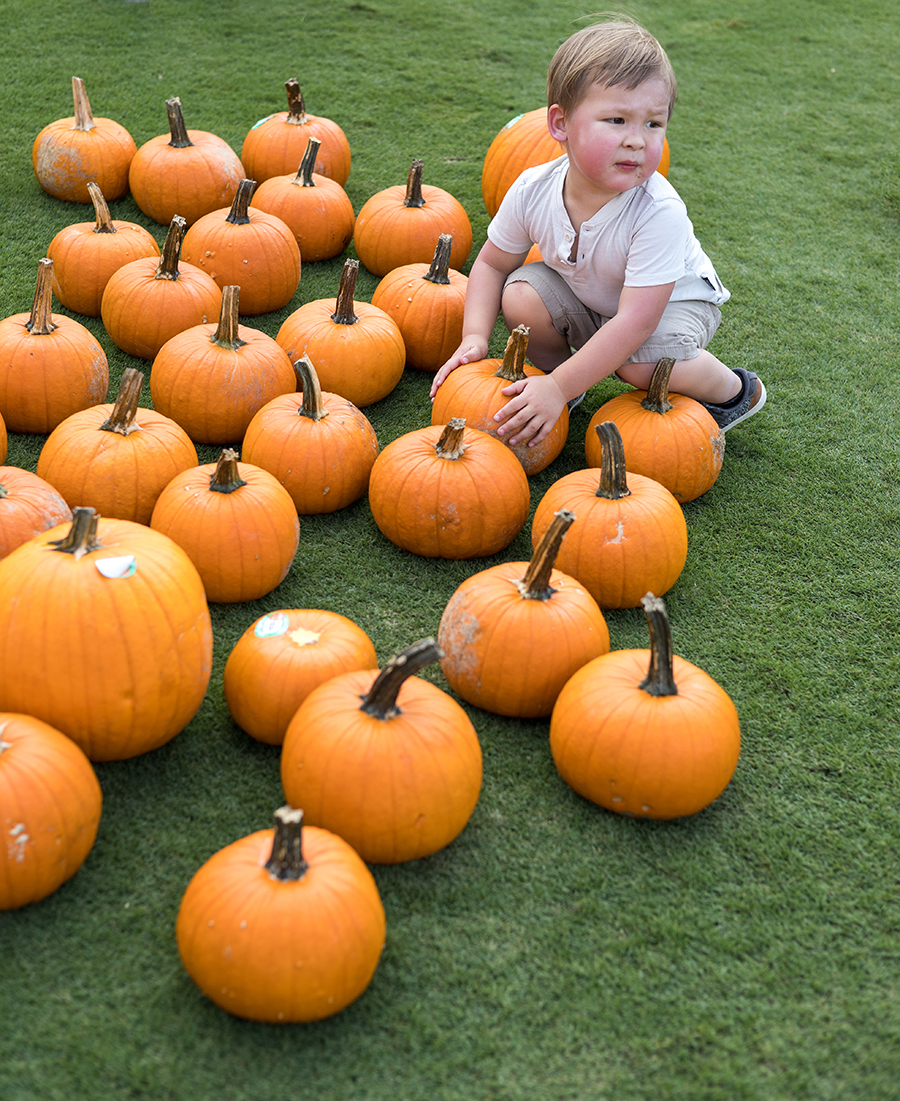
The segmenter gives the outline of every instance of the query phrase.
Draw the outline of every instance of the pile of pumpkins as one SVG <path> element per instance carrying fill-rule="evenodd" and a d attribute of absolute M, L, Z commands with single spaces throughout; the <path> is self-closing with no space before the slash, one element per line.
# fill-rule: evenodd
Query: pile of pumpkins
<path fill-rule="evenodd" d="M 504 357 L 458 368 L 437 393 L 430 425 L 405 434 L 383 449 L 362 409 L 390 394 L 406 366 L 435 372 L 459 343 L 472 231 L 463 207 L 445 191 L 422 184 L 422 161 L 413 161 L 407 182 L 368 199 L 356 218 L 342 186 L 350 170 L 350 148 L 336 123 L 307 114 L 297 81 L 287 81 L 288 109 L 255 124 L 238 156 L 214 134 L 186 129 L 178 99 L 167 101 L 171 131 L 140 146 L 117 123 L 92 116 L 82 81 L 73 77 L 75 116 L 47 126 L 34 141 L 33 166 L 43 188 L 61 200 L 94 203 L 95 221 L 63 229 L 40 261 L 33 309 L 0 322 L 0 821 L 7 835 L 7 862 L 0 862 L 0 909 L 45 898 L 80 867 L 96 837 L 102 800 L 91 762 L 124 759 L 163 745 L 190 722 L 208 689 L 213 643 L 208 601 L 241 602 L 269 593 L 286 577 L 299 544 L 298 516 L 339 510 L 366 495 L 379 530 L 399 547 L 423 557 L 473 559 L 503 551 L 523 528 L 530 511 L 529 477 L 552 462 L 567 441 L 568 411 L 541 447 L 509 448 L 493 431 L 504 385 L 529 373 L 526 327 L 511 333 Z M 451 690 L 475 707 L 506 716 L 550 719 L 550 745 L 559 773 L 577 792 L 612 811 L 661 819 L 696 813 L 721 794 L 736 768 L 741 738 L 734 703 L 710 677 L 674 654 L 663 596 L 687 561 L 687 531 L 681 505 L 711 487 L 723 462 L 723 437 L 701 405 L 667 392 L 671 361 L 660 361 L 648 392 L 623 395 L 599 409 L 586 435 L 586 467 L 552 484 L 533 515 L 531 562 L 505 562 L 469 577 L 446 604 L 437 632 L 378 667 L 373 643 L 357 625 L 335 612 L 295 608 L 265 615 L 249 626 L 227 658 L 223 692 L 234 721 L 253 738 L 282 747 L 281 774 L 287 805 L 276 812 L 274 826 L 229 845 L 198 870 L 182 900 L 175 931 L 184 966 L 209 998 L 236 1015 L 266 1021 L 309 1021 L 335 1014 L 361 994 L 372 978 L 384 943 L 385 913 L 367 863 L 395 863 L 424 857 L 448 845 L 468 823 L 482 789 L 482 755 L 475 727 L 456 699 L 415 674 L 438 660 Z M 487 151 L 482 189 L 489 212 L 521 169 L 559 155 L 539 109 L 512 121 Z M 352 239 L 359 259 L 347 259 L 335 298 L 303 304 L 272 338 L 238 319 L 284 307 L 297 289 L 302 261 L 337 257 Z M 140 406 L 144 373 L 129 367 L 111 404 L 106 354 L 84 325 L 50 311 L 53 293 L 71 311 L 101 318 L 111 341 L 134 357 L 150 361 L 151 411 Z M 612 652 L 602 609 L 643 606 L 650 648 Z M 6 424 L 11 431 L 47 434 L 35 475 L 6 465 Z M 129 191 L 144 214 L 168 228 L 163 250 L 143 227 L 111 220 L 107 204 Z M 359 262 L 381 278 L 370 304 L 354 300 Z M 197 443 L 222 445 L 218 463 L 198 464 Z"/>

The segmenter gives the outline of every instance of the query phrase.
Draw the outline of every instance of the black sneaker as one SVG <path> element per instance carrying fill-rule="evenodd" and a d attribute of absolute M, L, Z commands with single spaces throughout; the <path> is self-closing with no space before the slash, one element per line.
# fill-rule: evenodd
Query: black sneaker
<path fill-rule="evenodd" d="M 733 368 L 743 384 L 739 394 L 730 401 L 721 405 L 700 402 L 713 417 L 723 433 L 761 410 L 766 401 L 766 388 L 757 375 L 742 368 Z"/>

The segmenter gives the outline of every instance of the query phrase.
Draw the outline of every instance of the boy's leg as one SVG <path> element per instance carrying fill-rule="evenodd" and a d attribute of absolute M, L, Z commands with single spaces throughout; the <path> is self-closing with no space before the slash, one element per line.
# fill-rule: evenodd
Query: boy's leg
<path fill-rule="evenodd" d="M 740 377 L 705 348 L 696 357 L 685 360 L 676 360 L 670 379 L 669 387 L 672 392 L 686 394 L 704 403 L 721 405 L 737 397 L 741 390 L 742 384 Z M 656 365 L 656 361 L 639 363 L 627 362 L 615 372 L 622 380 L 639 389 L 647 389 L 651 376 Z"/>
<path fill-rule="evenodd" d="M 510 331 L 520 324 L 526 325 L 529 329 L 527 356 L 534 365 L 545 372 L 552 371 L 572 355 L 568 341 L 555 327 L 545 303 L 536 289 L 528 282 L 517 281 L 507 283 L 502 296 L 501 306 L 504 321 Z"/>

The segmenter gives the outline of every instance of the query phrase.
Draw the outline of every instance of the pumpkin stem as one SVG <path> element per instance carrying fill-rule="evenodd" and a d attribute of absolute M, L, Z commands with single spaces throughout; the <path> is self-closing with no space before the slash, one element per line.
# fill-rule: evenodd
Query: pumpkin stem
<path fill-rule="evenodd" d="M 433 637 L 429 637 L 413 644 L 389 660 L 379 674 L 366 695 L 362 697 L 361 710 L 372 717 L 387 721 L 401 713 L 397 703 L 397 697 L 403 683 L 407 678 L 416 674 L 426 666 L 442 658 L 444 654 Z"/>
<path fill-rule="evenodd" d="M 548 600 L 556 591 L 549 583 L 551 573 L 563 539 L 568 529 L 577 517 L 570 510 L 562 509 L 555 513 L 553 520 L 546 530 L 534 552 L 525 575 L 517 584 L 521 596 L 525 599 Z"/>
<path fill-rule="evenodd" d="M 96 222 L 95 233 L 116 233 L 117 230 L 113 223 L 108 206 L 100 188 L 94 181 L 88 181 L 86 186 L 94 207 Z"/>
<path fill-rule="evenodd" d="M 302 404 L 298 409 L 298 415 L 306 417 L 317 422 L 323 419 L 329 415 L 323 404 L 319 380 L 312 363 L 306 355 L 292 363 L 294 368 L 302 394 Z"/>
<path fill-rule="evenodd" d="M 289 124 L 296 125 L 307 125 L 308 119 L 301 90 L 297 78 L 290 78 L 285 84 L 288 100 L 288 115 L 285 121 Z"/>
<path fill-rule="evenodd" d="M 356 323 L 359 319 L 354 310 L 354 297 L 359 267 L 359 260 L 352 258 L 348 258 L 344 265 L 337 295 L 335 312 L 331 315 L 331 319 L 338 324 L 351 325 Z"/>
<path fill-rule="evenodd" d="M 494 376 L 505 380 L 510 383 L 520 381 L 526 377 L 524 370 L 524 364 L 530 329 L 524 325 L 518 325 L 510 334 L 500 368 L 496 371 Z"/>
<path fill-rule="evenodd" d="M 452 246 L 452 236 L 448 234 L 440 234 L 429 270 L 422 277 L 433 283 L 441 285 L 450 285 L 449 264 Z"/>
<path fill-rule="evenodd" d="M 171 136 L 169 145 L 174 148 L 185 148 L 190 147 L 194 144 L 189 138 L 183 115 L 180 97 L 174 97 L 166 100 L 166 105 Z"/>
<path fill-rule="evenodd" d="M 180 275 L 178 265 L 182 241 L 186 230 L 186 219 L 176 214 L 172 219 L 165 240 L 160 260 L 153 279 L 160 279 L 177 280 Z"/>
<path fill-rule="evenodd" d="M 623 441 L 615 422 L 607 421 L 595 427 L 599 438 L 601 450 L 600 482 L 595 496 L 611 500 L 616 500 L 632 495 L 626 480 L 626 468 Z"/>
<path fill-rule="evenodd" d="M 641 600 L 650 632 L 650 663 L 647 677 L 637 686 L 652 696 L 669 696 L 678 694 L 673 671 L 673 650 L 670 625 L 663 599 L 648 593 Z"/>
<path fill-rule="evenodd" d="M 90 104 L 86 92 L 83 79 L 73 76 L 72 83 L 75 122 L 72 129 L 86 132 L 95 128 L 96 124 L 92 115 Z"/>
<path fill-rule="evenodd" d="M 404 206 L 420 208 L 425 205 L 425 200 L 422 194 L 422 178 L 424 163 L 420 158 L 414 158 L 408 176 Z"/>
<path fill-rule="evenodd" d="M 256 187 L 256 181 L 244 178 L 240 181 L 228 215 L 225 220 L 228 224 L 241 225 L 249 224 L 250 220 L 248 207 L 252 194 Z"/>
<path fill-rule="evenodd" d="M 50 541 L 48 545 L 55 551 L 72 554 L 76 560 L 88 553 L 100 549 L 102 545 L 97 537 L 97 531 L 99 516 L 93 508 L 84 506 L 73 507 L 73 517 L 72 524 L 66 536 L 59 540 Z"/>
<path fill-rule="evenodd" d="M 303 878 L 309 867 L 303 856 L 302 849 L 302 832 L 303 810 L 284 806 L 274 812 L 274 835 L 271 853 L 268 860 L 264 866 L 270 877 L 282 881 L 296 881 Z"/>
<path fill-rule="evenodd" d="M 31 335 L 50 335 L 58 326 L 52 319 L 52 289 L 53 261 L 46 257 L 38 260 L 38 268 L 35 293 L 29 319 L 24 326 Z"/>
<path fill-rule="evenodd" d="M 235 351 L 248 343 L 239 337 L 239 300 L 240 288 L 237 284 L 223 288 L 222 304 L 216 330 L 210 337 L 211 342 L 224 349 Z"/>
<path fill-rule="evenodd" d="M 457 460 L 462 457 L 468 445 L 463 443 L 463 434 L 466 422 L 464 418 L 452 418 L 445 427 L 439 439 L 435 445 L 436 454 L 440 457 L 449 460 Z"/>
<path fill-rule="evenodd" d="M 214 472 L 210 478 L 209 489 L 214 492 L 219 492 L 229 494 L 248 484 L 240 476 L 237 463 L 238 454 L 235 450 L 226 448 L 221 453 Z"/>
<path fill-rule="evenodd" d="M 314 137 L 310 137 L 296 176 L 292 182 L 302 187 L 313 187 L 317 186 L 312 178 L 318 152 L 322 142 Z"/>
<path fill-rule="evenodd" d="M 657 363 L 650 380 L 647 395 L 641 403 L 643 409 L 665 415 L 673 406 L 668 399 L 668 383 L 676 360 L 670 358 L 662 358 Z"/>
<path fill-rule="evenodd" d="M 135 368 L 129 367 L 124 370 L 110 417 L 99 426 L 99 430 L 113 432 L 126 436 L 141 429 L 134 420 L 139 404 L 144 374 Z"/>

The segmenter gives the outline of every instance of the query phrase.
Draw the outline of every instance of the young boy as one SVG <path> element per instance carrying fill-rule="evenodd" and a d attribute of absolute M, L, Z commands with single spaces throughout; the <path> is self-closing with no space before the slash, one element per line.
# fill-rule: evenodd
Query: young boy
<path fill-rule="evenodd" d="M 548 70 L 548 125 L 551 135 L 565 147 L 565 157 L 524 171 L 504 197 L 468 279 L 462 344 L 435 375 L 430 397 L 456 366 L 485 358 L 499 309 L 509 330 L 522 323 L 529 327 L 528 359 L 547 374 L 512 384 L 501 391 L 511 400 L 495 415 L 499 434 L 513 444 L 537 444 L 549 433 L 565 405 L 574 406 L 590 386 L 612 373 L 638 389 L 645 389 L 658 359 L 675 358 L 669 389 L 701 401 L 725 431 L 762 408 L 767 394 L 757 375 L 742 369 L 730 369 L 705 349 L 722 319 L 718 307 L 730 297 L 694 235 L 683 201 L 657 170 L 678 86 L 665 51 L 645 29 L 632 22 L 614 21 L 589 26 L 568 39 L 557 51 Z M 538 245 L 544 262 L 523 264 L 532 242 Z"/>

